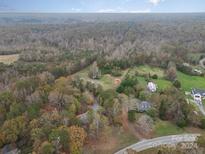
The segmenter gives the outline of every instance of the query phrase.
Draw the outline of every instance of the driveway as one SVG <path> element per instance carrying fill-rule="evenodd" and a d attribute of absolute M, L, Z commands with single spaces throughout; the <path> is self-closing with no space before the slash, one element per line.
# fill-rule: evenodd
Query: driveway
<path fill-rule="evenodd" d="M 205 58 L 201 59 L 199 63 L 200 63 L 201 67 L 203 67 L 205 70 Z"/>
<path fill-rule="evenodd" d="M 196 104 L 202 114 L 205 116 L 205 110 L 203 105 L 204 104 L 200 102 L 200 103 L 195 102 L 197 101 L 191 100 L 191 102 Z"/>
<path fill-rule="evenodd" d="M 128 154 L 127 150 L 129 149 L 136 150 L 134 151 L 139 152 L 148 149 L 165 145 L 173 145 L 173 146 L 179 143 L 188 142 L 195 142 L 197 138 L 197 136 L 201 136 L 198 134 L 182 134 L 180 135 L 175 135 L 160 137 L 152 139 L 142 141 L 127 147 L 115 153 L 116 154 Z"/>

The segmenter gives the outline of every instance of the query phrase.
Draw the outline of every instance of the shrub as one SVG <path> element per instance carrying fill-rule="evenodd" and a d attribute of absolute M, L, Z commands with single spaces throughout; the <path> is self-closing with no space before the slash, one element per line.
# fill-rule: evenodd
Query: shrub
<path fill-rule="evenodd" d="M 67 75 L 66 74 L 66 69 L 64 68 L 58 67 L 57 67 L 53 68 L 53 70 L 51 72 L 54 76 L 56 78 L 63 76 Z"/>
<path fill-rule="evenodd" d="M 201 136 L 199 136 L 197 140 L 197 143 L 199 147 L 201 147 L 205 148 L 205 136 L 203 135 Z"/>
<path fill-rule="evenodd" d="M 123 92 L 127 89 L 127 90 L 134 87 L 138 82 L 137 78 L 134 76 L 126 76 L 126 78 L 122 81 L 120 85 L 116 90 L 118 93 L 122 93 Z"/>
<path fill-rule="evenodd" d="M 155 73 L 152 77 L 152 79 L 158 79 L 158 75 L 156 74 Z"/>
<path fill-rule="evenodd" d="M 155 121 L 158 115 L 157 110 L 155 109 L 150 109 L 146 112 L 147 114 L 148 115 L 154 119 Z"/>
<path fill-rule="evenodd" d="M 176 123 L 178 127 L 182 128 L 188 125 L 187 124 L 187 123 L 185 119 L 181 118 L 182 119 L 178 119 Z"/>
<path fill-rule="evenodd" d="M 132 110 L 130 111 L 128 111 L 128 119 L 130 122 L 134 122 L 136 120 L 135 115 L 136 111 Z"/>
<path fill-rule="evenodd" d="M 174 86 L 179 89 L 181 88 L 181 84 L 180 81 L 176 80 L 173 82 L 173 84 Z"/>
<path fill-rule="evenodd" d="M 205 118 L 203 118 L 202 120 L 201 118 L 201 123 L 200 127 L 203 129 L 205 129 Z"/>
<path fill-rule="evenodd" d="M 54 146 L 50 143 L 46 141 L 44 142 L 43 142 L 40 148 L 40 154 L 52 154 L 56 151 L 55 150 Z"/>

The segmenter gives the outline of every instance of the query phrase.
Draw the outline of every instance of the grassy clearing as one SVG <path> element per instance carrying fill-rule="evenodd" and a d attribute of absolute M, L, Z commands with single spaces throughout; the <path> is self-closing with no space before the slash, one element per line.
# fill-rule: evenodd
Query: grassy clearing
<path fill-rule="evenodd" d="M 137 71 L 140 75 L 144 75 L 148 74 L 152 75 L 157 74 L 159 78 L 163 78 L 164 76 L 164 70 L 161 69 L 156 67 L 151 67 L 147 65 L 142 65 L 144 66 L 141 66 L 134 68 L 134 71 Z"/>
<path fill-rule="evenodd" d="M 161 120 L 157 121 L 157 122 L 155 126 L 155 129 L 154 134 L 157 136 L 155 137 L 163 136 L 172 135 L 184 133 L 184 130 L 178 127 L 170 122 L 166 121 L 162 121 Z"/>
<path fill-rule="evenodd" d="M 122 70 L 122 75 L 118 77 L 114 77 L 109 74 L 102 75 L 102 77 L 98 80 L 94 80 L 90 78 L 89 79 L 88 73 L 90 69 L 90 66 L 76 73 L 75 75 L 77 75 L 86 80 L 88 80 L 101 84 L 103 86 L 104 90 L 111 89 L 113 89 L 117 87 L 118 85 L 115 84 L 115 79 L 120 79 L 122 80 L 127 73 L 128 72 L 128 68 L 127 70 Z"/>
<path fill-rule="evenodd" d="M 198 88 L 205 89 L 205 77 L 193 76 L 187 75 L 178 71 L 177 73 L 177 77 L 180 82 L 181 82 L 182 88 L 185 91 L 191 91 L 192 88 Z"/>
<path fill-rule="evenodd" d="M 11 64 L 19 59 L 19 54 L 14 54 L 12 55 L 0 55 L 0 62 L 6 64 Z"/>

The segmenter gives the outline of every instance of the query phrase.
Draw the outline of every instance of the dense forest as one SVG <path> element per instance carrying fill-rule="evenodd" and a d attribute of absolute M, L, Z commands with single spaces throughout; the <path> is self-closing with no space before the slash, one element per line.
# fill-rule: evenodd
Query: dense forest
<path fill-rule="evenodd" d="M 5 56 L 14 54 L 19 56 L 17 61 L 9 65 L 0 62 L 0 148 L 10 145 L 19 149 L 22 154 L 34 153 L 39 154 L 66 153 L 77 154 L 84 153 L 89 145 L 100 140 L 102 136 L 106 136 L 112 130 L 126 127 L 123 118 L 125 110 L 130 124 L 136 122 L 136 112 L 132 110 L 127 111 L 133 101 L 147 101 L 152 102 L 150 110 L 143 113 L 140 125 L 145 124 L 146 120 L 154 122 L 159 120 L 168 121 L 180 128 L 193 127 L 205 131 L 205 120 L 200 112 L 196 115 L 192 105 L 187 103 L 187 99 L 184 92 L 183 84 L 180 80 L 178 71 L 204 80 L 205 70 L 199 74 L 191 68 L 198 65 L 199 61 L 205 57 L 205 14 L 81 14 L 0 14 L 0 55 Z M 165 83 L 170 83 L 170 87 L 159 90 L 155 93 L 149 93 L 141 82 L 142 77 L 147 82 L 158 79 L 163 79 Z M 107 74 L 122 80 L 116 87 L 107 88 L 101 84 L 101 78 Z M 146 65 L 158 68 L 165 74 L 141 74 L 138 70 L 131 72 L 133 68 Z M 145 137 L 146 133 L 139 125 L 134 129 L 140 132 L 141 137 Z M 83 78 L 80 73 L 86 69 L 88 78 Z M 191 55 L 200 55 L 198 59 L 194 59 Z M 199 142 L 205 142 L 203 138 Z"/>

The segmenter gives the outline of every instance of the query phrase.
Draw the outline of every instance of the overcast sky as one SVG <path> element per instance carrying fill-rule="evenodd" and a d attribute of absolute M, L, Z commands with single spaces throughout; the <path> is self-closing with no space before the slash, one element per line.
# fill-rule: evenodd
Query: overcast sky
<path fill-rule="evenodd" d="M 0 0 L 0 12 L 115 12 L 113 13 L 122 12 L 138 13 L 161 12 L 205 12 L 205 0 Z"/>

